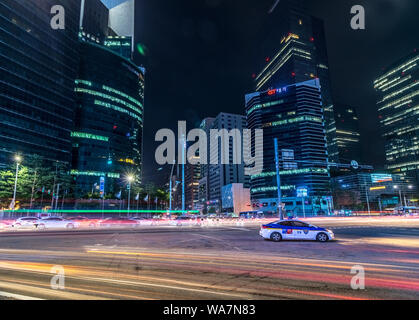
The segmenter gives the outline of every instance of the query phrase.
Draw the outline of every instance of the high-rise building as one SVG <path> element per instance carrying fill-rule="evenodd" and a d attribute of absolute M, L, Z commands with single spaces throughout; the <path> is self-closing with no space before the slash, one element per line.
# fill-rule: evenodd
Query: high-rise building
<path fill-rule="evenodd" d="M 25 154 L 37 154 L 48 160 L 61 162 L 69 164 L 71 160 L 71 140 L 70 135 L 72 131 L 75 108 L 74 81 L 77 73 L 79 55 L 77 49 L 78 20 L 80 9 L 80 2 L 68 0 L 45 0 L 41 1 L 19 0 L 1 0 L 0 5 L 0 159 L 0 164 L 5 164 L 11 162 L 15 153 Z M 53 30 L 50 24 L 52 16 L 50 12 L 53 5 L 62 5 L 66 10 L 65 30 Z"/>
<path fill-rule="evenodd" d="M 221 207 L 221 191 L 223 186 L 235 183 L 241 183 L 248 187 L 249 181 L 249 177 L 245 176 L 244 171 L 245 166 L 243 161 L 239 164 L 233 164 L 233 153 L 235 150 L 232 143 L 240 143 L 242 140 L 243 131 L 246 127 L 246 116 L 227 113 L 220 113 L 212 122 L 210 130 L 216 130 L 220 132 L 224 129 L 231 133 L 233 129 L 239 135 L 229 139 L 229 154 L 224 154 L 222 150 L 221 138 L 217 139 L 219 140 L 218 146 L 212 143 L 208 143 L 209 148 L 208 155 L 209 160 L 215 154 L 219 155 L 216 164 L 209 164 L 208 169 L 208 193 L 209 197 L 208 201 L 215 203 L 217 207 Z M 243 160 L 243 154 L 239 157 Z M 210 141 L 210 135 L 208 135 L 209 139 Z M 223 164 L 224 162 L 228 164 Z"/>
<path fill-rule="evenodd" d="M 131 59 L 131 38 L 115 34 L 109 24 L 109 10 L 98 0 L 85 5 L 84 13 L 82 10 L 82 29 L 79 35 L 80 65 L 75 88 L 77 95 L 77 109 L 74 129 L 72 133 L 73 141 L 73 148 L 72 175 L 76 176 L 77 191 L 81 194 L 89 192 L 95 185 L 99 186 L 100 180 L 105 180 L 105 187 L 102 193 L 115 193 L 124 188 L 127 175 L 134 175 L 140 182 L 142 175 L 142 150 L 144 107 L 144 90 L 145 72 L 144 68 L 136 66 Z M 97 18 L 101 21 L 95 24 L 89 20 Z M 102 13 L 96 16 L 96 12 Z"/>
<path fill-rule="evenodd" d="M 198 207 L 199 197 L 199 192 L 200 168 L 200 164 L 193 164 L 189 161 L 196 161 L 200 158 L 197 154 L 192 158 L 188 159 L 188 161 L 185 165 L 185 201 L 187 210 L 196 210 L 199 206 Z"/>
<path fill-rule="evenodd" d="M 391 172 L 413 177 L 419 182 L 419 126 L 418 122 L 419 104 L 419 84 L 418 80 L 419 76 L 419 53 L 415 50 L 413 52 L 398 61 L 383 71 L 383 72 L 374 82 L 374 88 L 376 89 L 378 97 L 377 104 L 382 135 L 385 142 L 385 150 L 387 167 Z"/>
<path fill-rule="evenodd" d="M 267 18 L 267 26 L 262 37 L 264 41 L 258 50 L 263 56 L 259 60 L 261 64 L 259 73 L 254 75 L 256 91 L 262 91 L 298 83 L 308 80 L 320 78 L 322 104 L 324 115 L 329 161 L 338 162 L 338 153 L 334 112 L 331 90 L 327 49 L 323 21 L 310 15 L 305 9 L 300 0 L 282 0 L 275 9 Z"/>
<path fill-rule="evenodd" d="M 251 198 L 254 209 L 276 214 L 278 206 L 278 189 L 276 177 L 276 163 L 274 143 L 274 139 L 278 138 L 278 157 L 281 181 L 282 201 L 288 213 L 297 214 L 328 214 L 332 206 L 331 192 L 329 182 L 330 178 L 327 161 L 326 140 L 324 126 L 324 116 L 321 101 L 320 82 L 317 78 L 300 83 L 246 95 L 246 108 L 248 128 L 253 130 L 258 129 L 263 129 L 263 172 L 251 177 Z"/>
<path fill-rule="evenodd" d="M 337 142 L 339 153 L 339 163 L 349 163 L 353 160 L 357 161 L 359 164 L 362 160 L 361 153 L 361 137 L 359 124 L 359 120 L 357 112 L 355 108 L 341 103 L 335 103 L 334 107 L 334 111 L 336 120 L 336 130 Z"/>
<path fill-rule="evenodd" d="M 82 0 L 81 2 L 82 4 L 80 16 L 80 36 L 85 39 L 91 41 L 98 43 L 103 43 L 105 37 L 110 36 L 117 35 L 109 26 L 109 10 L 101 0 Z"/>
<path fill-rule="evenodd" d="M 80 47 L 81 59 L 79 77 L 76 81 L 77 107 L 75 127 L 72 133 L 73 141 L 73 169 L 71 173 L 77 177 L 77 186 L 80 193 L 90 191 L 95 182 L 98 186 L 100 177 L 106 178 L 106 192 L 114 192 L 124 185 L 125 175 L 131 174 L 141 179 L 142 151 L 142 142 L 144 106 L 143 96 L 139 93 L 144 91 L 144 70 L 138 67 L 131 61 L 99 45 L 89 42 L 81 42 Z"/>
<path fill-rule="evenodd" d="M 206 208 L 209 203 L 209 181 L 208 177 L 209 173 L 209 163 L 205 164 L 200 164 L 200 176 L 198 193 L 198 197 L 199 201 L 198 202 L 202 208 Z M 210 135 L 210 130 L 215 119 L 216 118 L 206 118 L 200 123 L 200 128 L 205 132 L 207 137 L 211 136 Z M 209 148 L 208 146 L 207 151 L 208 153 Z"/>

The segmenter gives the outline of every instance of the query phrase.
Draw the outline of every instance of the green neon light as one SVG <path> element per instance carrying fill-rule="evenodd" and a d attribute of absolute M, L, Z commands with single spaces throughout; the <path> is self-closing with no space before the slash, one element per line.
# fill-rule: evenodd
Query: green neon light
<path fill-rule="evenodd" d="M 72 175 L 81 176 L 95 176 L 100 177 L 107 176 L 110 178 L 120 178 L 120 174 L 118 173 L 109 173 L 101 172 L 89 171 L 85 171 L 71 170 L 70 174 Z"/>
<path fill-rule="evenodd" d="M 119 95 L 127 99 L 136 104 L 142 108 L 143 108 L 143 106 L 139 101 L 124 93 L 113 88 L 103 85 L 102 87 L 103 89 L 108 91 Z"/>
<path fill-rule="evenodd" d="M 96 135 L 88 133 L 78 132 L 72 132 L 71 135 L 71 137 L 74 137 L 88 139 L 96 140 L 108 142 L 109 140 L 109 138 L 104 136 Z"/>
<path fill-rule="evenodd" d="M 299 117 L 290 119 L 283 120 L 270 123 L 266 124 L 268 125 L 275 126 L 279 126 L 287 124 L 295 123 L 305 121 L 310 121 L 322 123 L 322 119 L 318 117 L 308 116 L 303 116 Z"/>
<path fill-rule="evenodd" d="M 280 175 L 294 175 L 308 173 L 322 173 L 327 174 L 328 170 L 324 168 L 307 168 L 305 169 L 298 169 L 290 170 L 280 171 Z M 267 172 L 251 176 L 252 179 L 268 177 L 275 176 L 277 172 Z"/>
<path fill-rule="evenodd" d="M 136 119 L 140 121 L 142 121 L 142 118 L 132 112 L 129 111 L 123 108 L 98 100 L 95 100 L 94 102 L 96 106 L 97 105 L 112 109 L 120 112 L 125 113 Z"/>
<path fill-rule="evenodd" d="M 75 82 L 75 84 L 83 84 L 87 86 L 92 86 L 92 82 L 84 80 L 78 79 L 76 79 Z"/>
<path fill-rule="evenodd" d="M 284 100 L 280 100 L 276 101 L 263 104 L 258 104 L 253 107 L 248 111 L 248 115 L 249 115 L 256 110 L 263 108 L 269 107 L 277 105 L 284 103 Z"/>
<path fill-rule="evenodd" d="M 76 87 L 78 88 L 75 88 L 75 92 L 88 94 L 93 96 L 97 96 L 102 98 L 107 99 L 125 106 L 142 115 L 142 111 L 140 109 L 125 101 L 116 97 L 102 93 L 98 91 L 88 89 L 80 88 Z"/>
<path fill-rule="evenodd" d="M 49 210 L 43 212 L 52 213 L 199 213 L 199 210 L 192 210 L 188 211 L 184 210 L 171 210 L 173 211 L 165 210 Z M 21 209 L 23 210 L 4 210 L 5 213 L 40 213 L 40 210 L 25 210 Z"/>
<path fill-rule="evenodd" d="M 251 193 L 266 192 L 272 191 L 276 191 L 279 189 L 275 186 L 271 187 L 264 187 L 256 188 L 251 190 Z M 294 185 L 284 185 L 286 186 L 281 186 L 281 190 L 293 190 L 297 187 Z"/>

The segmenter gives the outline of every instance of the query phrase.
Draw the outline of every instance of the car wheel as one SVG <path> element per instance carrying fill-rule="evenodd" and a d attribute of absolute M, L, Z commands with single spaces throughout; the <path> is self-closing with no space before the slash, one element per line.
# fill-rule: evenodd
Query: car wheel
<path fill-rule="evenodd" d="M 327 234 L 322 232 L 318 234 L 316 238 L 317 241 L 322 242 L 327 242 L 329 239 Z"/>
<path fill-rule="evenodd" d="M 72 224 L 67 224 L 66 228 L 69 229 L 74 229 L 74 225 Z"/>
<path fill-rule="evenodd" d="M 270 239 L 275 242 L 280 242 L 282 239 L 282 237 L 280 233 L 276 232 L 275 232 L 271 234 Z"/>

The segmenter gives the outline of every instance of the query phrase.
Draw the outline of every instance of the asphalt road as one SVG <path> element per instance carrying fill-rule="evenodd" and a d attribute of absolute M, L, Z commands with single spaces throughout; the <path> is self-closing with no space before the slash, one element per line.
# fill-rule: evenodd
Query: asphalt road
<path fill-rule="evenodd" d="M 338 240 L 326 243 L 296 241 L 275 243 L 261 239 L 258 234 L 259 228 L 256 224 L 205 227 L 146 227 L 136 230 L 109 230 L 0 232 L 0 299 L 203 299 L 207 300 L 222 299 L 419 299 L 419 219 L 391 218 L 336 219 L 314 219 L 309 222 L 333 229 Z M 365 290 L 353 290 L 350 285 L 352 277 L 351 268 L 356 265 L 362 266 L 365 271 Z M 60 283 L 51 271 L 54 266 L 64 267 L 64 289 L 53 290 L 50 283 Z"/>

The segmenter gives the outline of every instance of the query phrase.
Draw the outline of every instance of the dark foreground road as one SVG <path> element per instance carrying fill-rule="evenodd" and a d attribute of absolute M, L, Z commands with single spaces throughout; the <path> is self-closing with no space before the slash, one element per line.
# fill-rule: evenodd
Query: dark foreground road
<path fill-rule="evenodd" d="M 99 230 L 64 232 L 49 231 L 39 232 L 0 232 L 0 299 L 419 299 L 419 219 L 371 220 L 331 220 L 315 222 L 334 229 L 338 241 L 323 244 L 314 242 L 287 242 L 275 243 L 262 240 L 258 235 L 259 227 L 250 225 L 201 228 L 150 227 L 138 230 Z M 355 265 L 364 266 L 366 290 L 351 290 L 351 268 Z M 65 289 L 55 290 L 51 288 L 51 280 L 54 275 L 50 269 L 55 266 L 63 266 L 65 274 Z"/>

